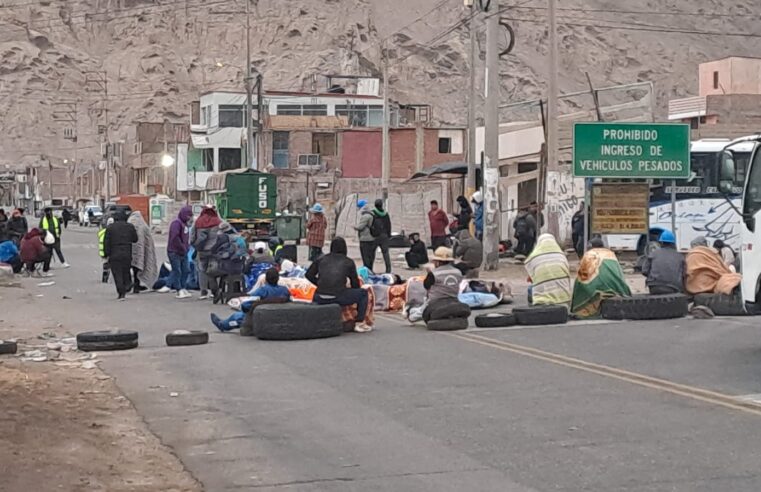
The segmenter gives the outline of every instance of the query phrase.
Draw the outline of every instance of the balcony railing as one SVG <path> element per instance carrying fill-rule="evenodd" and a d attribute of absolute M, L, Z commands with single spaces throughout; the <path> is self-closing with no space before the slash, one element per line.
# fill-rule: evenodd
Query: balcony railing
<path fill-rule="evenodd" d="M 669 120 L 678 120 L 698 117 L 706 115 L 707 107 L 707 100 L 705 96 L 693 97 L 670 100 L 669 103 Z"/>

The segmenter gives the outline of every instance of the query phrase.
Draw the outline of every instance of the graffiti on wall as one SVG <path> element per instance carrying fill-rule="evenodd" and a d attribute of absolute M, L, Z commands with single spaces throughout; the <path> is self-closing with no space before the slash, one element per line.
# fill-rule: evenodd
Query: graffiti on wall
<path fill-rule="evenodd" d="M 549 233 L 553 233 L 561 244 L 569 240 L 571 233 L 571 220 L 573 215 L 579 208 L 584 196 L 584 180 L 574 178 L 570 171 L 547 171 L 547 197 L 546 214 Z"/>

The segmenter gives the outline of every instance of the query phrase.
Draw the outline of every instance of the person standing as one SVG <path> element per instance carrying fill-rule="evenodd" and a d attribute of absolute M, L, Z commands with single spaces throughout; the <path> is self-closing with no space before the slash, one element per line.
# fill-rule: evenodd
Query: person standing
<path fill-rule="evenodd" d="M 460 212 L 454 216 L 457 218 L 457 230 L 470 230 L 470 223 L 473 217 L 473 210 L 468 201 L 465 197 L 461 195 L 456 199 L 460 207 Z"/>
<path fill-rule="evenodd" d="M 39 229 L 51 233 L 54 239 L 54 242 L 52 246 L 53 251 L 55 252 L 63 268 L 68 268 L 70 265 L 66 262 L 61 250 L 61 225 L 58 219 L 54 216 L 51 207 L 44 208 L 44 214 L 39 225 Z"/>
<path fill-rule="evenodd" d="M 430 201 L 430 208 L 428 215 L 431 233 L 431 245 L 434 250 L 441 246 L 447 246 L 448 240 L 446 230 L 449 224 L 449 220 L 447 214 L 443 209 L 439 208 L 439 203 L 435 200 Z"/>
<path fill-rule="evenodd" d="M 376 248 L 380 248 L 385 265 L 385 273 L 390 274 L 392 270 L 389 248 L 389 244 L 391 235 L 391 222 L 388 212 L 384 210 L 384 203 L 382 199 L 375 200 L 375 207 L 372 212 L 373 216 L 373 222 L 371 228 L 371 232 L 375 239 L 375 244 Z M 373 259 L 375 256 L 375 248 L 373 251 Z"/>
<path fill-rule="evenodd" d="M 177 293 L 176 297 L 179 299 L 185 299 L 192 296 L 187 290 L 187 281 L 190 270 L 188 258 L 189 244 L 189 226 L 193 216 L 192 207 L 186 204 L 180 211 L 177 217 L 172 222 L 169 229 L 167 251 L 172 270 L 165 286 L 158 292 L 165 293 L 174 289 Z"/>
<path fill-rule="evenodd" d="M 573 246 L 579 259 L 582 259 L 584 253 L 585 231 L 584 202 L 582 201 L 578 210 L 574 214 L 571 221 Z"/>
<path fill-rule="evenodd" d="M 317 287 L 313 299 L 313 303 L 321 305 L 326 304 L 337 304 L 341 306 L 357 305 L 356 332 L 368 332 L 372 330 L 372 326 L 368 325 L 365 321 L 369 298 L 367 291 L 360 287 L 356 266 L 352 260 L 347 257 L 347 248 L 345 240 L 341 237 L 337 237 L 331 242 L 330 253 L 319 258 L 311 264 L 306 274 L 306 278 Z M 347 288 L 347 280 L 350 286 Z"/>
<path fill-rule="evenodd" d="M 62 218 L 64 225 L 64 229 L 67 229 L 69 221 L 71 221 L 72 217 L 72 215 L 69 209 L 68 208 L 64 208 L 62 212 Z"/>
<path fill-rule="evenodd" d="M 472 202 L 474 205 L 474 218 L 476 235 L 476 239 L 483 241 L 483 196 L 481 191 L 476 191 L 472 197 Z"/>
<path fill-rule="evenodd" d="M 190 244 L 195 249 L 196 267 L 199 283 L 200 293 L 199 300 L 209 299 L 209 291 L 213 297 L 217 294 L 218 286 L 207 273 L 209 268 L 209 262 L 212 256 L 212 251 L 215 246 L 217 241 L 218 227 L 222 222 L 216 211 L 213 207 L 208 206 L 203 208 L 198 218 L 194 223 L 190 237 Z"/>
<path fill-rule="evenodd" d="M 133 226 L 137 234 L 137 241 L 132 247 L 132 258 L 131 265 L 133 277 L 132 276 L 133 293 L 137 294 L 144 290 L 151 289 L 158 277 L 157 260 L 155 249 L 155 244 L 151 232 L 140 211 L 135 211 L 130 214 L 127 222 Z"/>
<path fill-rule="evenodd" d="M 42 270 L 41 277 L 50 277 L 53 275 L 48 273 L 52 254 L 49 248 L 43 242 L 44 231 L 35 228 L 26 233 L 20 243 L 20 254 L 22 262 L 24 263 L 28 274 L 33 275 L 36 269 L 38 263 L 42 263 Z"/>
<path fill-rule="evenodd" d="M 680 293 L 684 292 L 685 266 L 685 258 L 676 248 L 676 240 L 674 234 L 668 230 L 664 230 L 661 234 L 658 241 L 661 247 L 656 249 L 649 254 L 642 267 L 642 274 L 647 277 L 646 284 L 650 293 L 654 295 L 663 294 Z"/>
<path fill-rule="evenodd" d="M 310 211 L 312 215 L 306 225 L 307 233 L 306 243 L 309 248 L 309 261 L 313 261 L 323 254 L 323 249 L 327 227 L 328 225 L 325 217 L 323 208 L 321 204 L 316 203 Z"/>
<path fill-rule="evenodd" d="M 532 247 L 536 242 L 539 235 L 544 225 L 544 216 L 540 209 L 538 204 L 536 201 L 532 201 L 529 206 L 529 214 L 533 217 L 534 223 L 534 229 L 533 242 Z"/>
<path fill-rule="evenodd" d="M 106 228 L 104 240 L 104 252 L 110 266 L 117 292 L 119 301 L 126 299 L 126 294 L 130 288 L 131 278 L 131 266 L 133 255 L 133 244 L 138 241 L 138 235 L 133 225 L 128 223 L 125 212 L 118 210 L 113 213 L 114 222 Z"/>
<path fill-rule="evenodd" d="M 360 245 L 360 249 L 363 265 L 371 271 L 373 271 L 375 258 L 375 238 L 372 233 L 371 229 L 374 221 L 374 216 L 370 210 L 366 200 L 361 199 L 357 201 L 357 206 L 360 211 L 358 222 L 354 228 L 358 233 Z"/>

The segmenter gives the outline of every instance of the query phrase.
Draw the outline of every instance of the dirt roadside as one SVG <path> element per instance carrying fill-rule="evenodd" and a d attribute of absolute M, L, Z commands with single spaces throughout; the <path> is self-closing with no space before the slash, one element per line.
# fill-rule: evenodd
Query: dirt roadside
<path fill-rule="evenodd" d="M 121 395 L 113 380 L 92 363 L 88 369 L 82 367 L 82 361 L 60 361 L 65 356 L 83 357 L 81 353 L 60 353 L 58 361 L 35 362 L 8 355 L 0 355 L 0 492 L 36 491 L 178 492 L 199 492 L 203 488 L 184 468 L 179 459 L 150 432 L 128 399 Z M 46 337 L 69 335 L 51 317 L 21 317 L 29 300 L 29 293 L 24 289 L 0 287 L 0 339 L 18 339 L 20 352 L 38 349 L 56 358 L 55 352 L 46 349 Z"/>

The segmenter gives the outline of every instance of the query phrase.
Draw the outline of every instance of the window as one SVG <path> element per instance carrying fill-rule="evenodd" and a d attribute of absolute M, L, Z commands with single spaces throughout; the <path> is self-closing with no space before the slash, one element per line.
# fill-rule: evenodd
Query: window
<path fill-rule="evenodd" d="M 211 124 L 211 106 L 206 106 L 202 108 L 201 109 L 201 125 L 208 126 L 212 125 Z"/>
<path fill-rule="evenodd" d="M 378 122 L 377 109 L 373 114 L 373 124 L 369 125 L 369 107 L 366 105 L 336 105 L 336 115 L 341 116 L 347 116 L 349 126 L 357 126 L 361 127 L 376 126 L 382 126 L 383 121 L 382 114 L 382 106 L 373 106 L 374 109 L 380 107 L 380 118 Z"/>
<path fill-rule="evenodd" d="M 202 163 L 204 171 L 209 172 L 214 172 L 214 155 L 213 148 L 205 148 L 207 149 L 202 149 L 203 153 L 203 159 Z"/>
<path fill-rule="evenodd" d="M 336 134 L 332 133 L 312 133 L 312 153 L 324 156 L 336 156 Z"/>
<path fill-rule="evenodd" d="M 219 148 L 219 172 L 238 169 L 242 168 L 242 162 L 241 149 L 237 148 Z"/>
<path fill-rule="evenodd" d="M 718 71 L 714 71 L 713 74 L 713 88 L 715 89 L 719 89 L 720 85 L 719 80 L 719 73 Z"/>
<path fill-rule="evenodd" d="M 750 168 L 747 172 L 749 173 L 743 203 L 743 211 L 745 216 L 749 218 L 754 216 L 761 208 L 761 151 L 756 151 Z M 756 221 L 746 219 L 746 224 L 751 231 L 755 231 Z"/>
<path fill-rule="evenodd" d="M 368 127 L 378 127 L 383 126 L 383 117 L 384 113 L 382 105 L 370 105 L 368 113 Z"/>
<path fill-rule="evenodd" d="M 327 116 L 327 105 L 311 104 L 313 105 L 277 105 L 277 115 L 314 116 Z"/>
<path fill-rule="evenodd" d="M 277 105 L 277 115 L 301 115 L 302 109 L 302 105 Z"/>
<path fill-rule="evenodd" d="M 273 156 L 272 163 L 275 168 L 286 169 L 289 167 L 289 132 L 273 132 L 272 142 Z"/>
<path fill-rule="evenodd" d="M 451 138 L 443 137 L 438 138 L 438 154 L 451 154 L 451 145 L 452 143 Z"/>
<path fill-rule="evenodd" d="M 227 127 L 240 128 L 245 127 L 244 112 L 243 106 L 237 105 L 219 105 L 219 128 Z"/>

